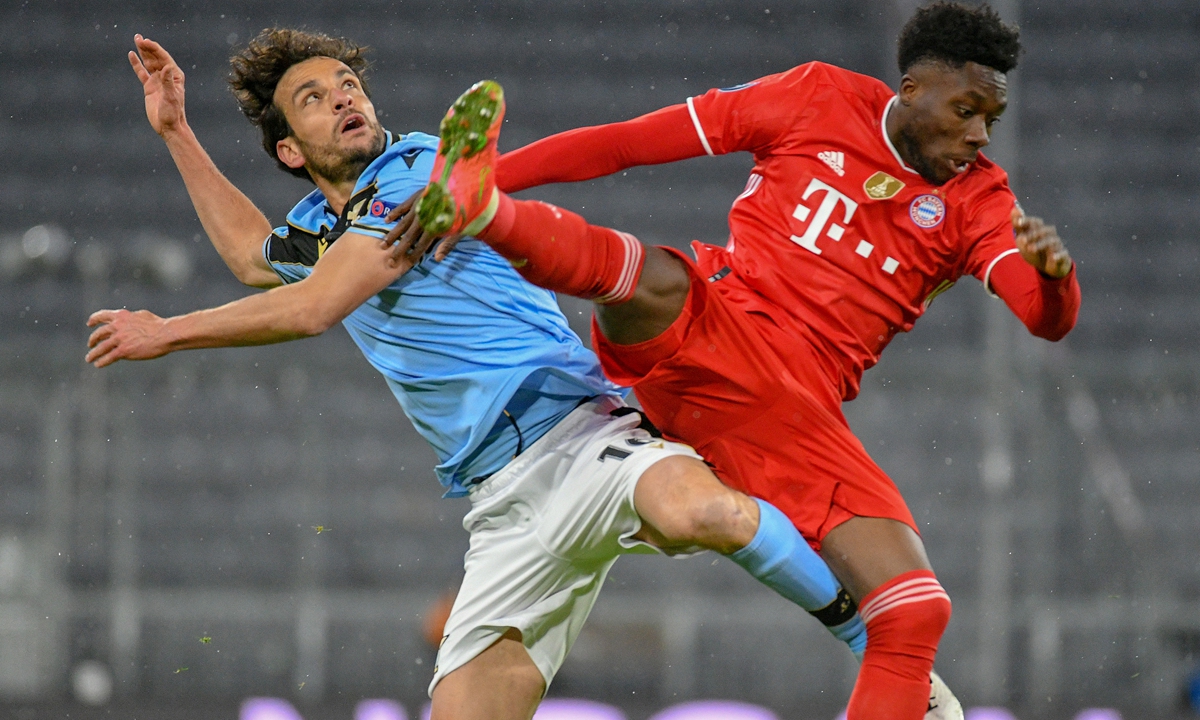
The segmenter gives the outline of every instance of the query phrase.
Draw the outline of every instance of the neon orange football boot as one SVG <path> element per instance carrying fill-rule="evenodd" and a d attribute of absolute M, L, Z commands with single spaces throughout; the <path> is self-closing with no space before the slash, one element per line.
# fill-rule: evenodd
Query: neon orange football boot
<path fill-rule="evenodd" d="M 494 218 L 499 202 L 499 193 L 495 186 L 494 168 L 497 155 L 497 141 L 505 110 L 503 91 L 498 83 L 486 79 L 475 84 L 456 100 L 440 124 L 440 141 L 430 182 L 417 204 L 418 219 L 423 229 L 435 235 L 470 235 L 481 231 Z"/>

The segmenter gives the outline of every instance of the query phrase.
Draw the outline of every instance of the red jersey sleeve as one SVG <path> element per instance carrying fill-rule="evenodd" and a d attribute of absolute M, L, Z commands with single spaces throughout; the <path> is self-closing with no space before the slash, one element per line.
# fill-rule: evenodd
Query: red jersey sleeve
<path fill-rule="evenodd" d="M 581 128 L 553 135 L 501 156 L 497 165 L 497 186 L 504 192 L 515 192 L 528 188 L 551 183 L 581 181 L 604 176 L 635 166 L 666 163 L 703 155 L 705 151 L 694 130 L 687 106 L 681 104 L 668 107 L 625 122 Z"/>
<path fill-rule="evenodd" d="M 787 71 L 731 88 L 711 90 L 703 95 L 687 99 L 687 105 L 696 134 L 701 138 L 706 154 L 713 155 L 742 151 L 758 153 L 777 143 L 788 130 L 794 127 L 825 72 L 826 66 L 816 62 L 810 62 Z"/>
<path fill-rule="evenodd" d="M 497 186 L 504 192 L 514 192 L 544 184 L 589 180 L 636 166 L 667 163 L 706 154 L 713 155 L 745 150 L 756 152 L 772 145 L 796 122 L 796 108 L 803 108 L 820 79 L 832 69 L 821 63 L 810 63 L 733 88 L 715 89 L 677 104 L 625 122 L 581 128 L 554 135 L 500 156 L 497 166 Z"/>
<path fill-rule="evenodd" d="M 1039 272 L 1025 261 L 1017 252 L 1001 258 L 993 267 L 989 280 L 993 290 L 1022 321 L 1033 335 L 1052 341 L 1061 340 L 1074 326 L 1077 318 L 1081 297 L 1074 266 L 1066 277 L 1058 279 L 1049 277 Z"/>
<path fill-rule="evenodd" d="M 963 270 L 981 280 L 988 292 L 1001 298 L 1033 335 L 1053 341 L 1061 339 L 1073 328 L 1077 317 L 1081 296 L 1074 268 L 1065 278 L 1055 279 L 1042 274 L 1024 260 L 1017 249 L 1010 217 L 1017 202 L 1008 186 L 1006 176 L 996 167 L 997 180 L 972 203 L 974 211 L 966 225 L 965 234 L 970 245 Z"/>

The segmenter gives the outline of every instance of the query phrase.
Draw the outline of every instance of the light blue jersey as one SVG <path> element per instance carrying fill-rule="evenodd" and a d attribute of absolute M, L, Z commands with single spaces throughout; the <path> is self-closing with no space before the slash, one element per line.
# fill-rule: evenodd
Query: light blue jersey
<path fill-rule="evenodd" d="M 342 321 L 369 362 L 382 373 L 409 419 L 438 455 L 437 475 L 450 496 L 464 494 L 471 480 L 497 471 L 589 396 L 625 393 L 604 378 L 596 358 L 569 327 L 552 293 L 525 282 L 508 262 L 478 240 L 464 238 L 445 261 L 435 262 L 430 255 Z M 387 232 L 386 213 L 428 184 L 439 139 L 419 132 L 397 137 L 388 132 L 386 151 L 363 171 L 341 217 L 334 213 L 319 190 L 314 190 L 289 213 L 286 226 L 276 229 L 263 246 L 266 259 L 286 284 L 306 278 L 325 249 L 346 231 L 381 238 Z"/>

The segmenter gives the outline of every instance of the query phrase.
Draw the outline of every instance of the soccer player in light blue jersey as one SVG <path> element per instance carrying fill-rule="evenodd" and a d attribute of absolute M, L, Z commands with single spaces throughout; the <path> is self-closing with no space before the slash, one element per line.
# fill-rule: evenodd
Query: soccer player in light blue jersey
<path fill-rule="evenodd" d="M 463 522 L 471 537 L 462 586 L 450 616 L 430 687 L 434 719 L 529 718 L 583 625 L 608 570 L 620 553 L 661 551 L 672 555 L 708 549 L 725 554 L 770 587 L 813 614 L 859 653 L 866 635 L 848 594 L 778 509 L 723 486 L 690 447 L 661 439 L 622 399 L 626 392 L 604 379 L 595 357 L 569 328 L 550 293 L 524 282 L 510 264 L 481 243 L 467 238 L 441 263 L 427 252 L 435 238 L 414 236 L 410 253 L 396 259 L 382 243 L 388 212 L 427 184 L 438 138 L 418 133 L 395 135 L 380 127 L 363 80 L 364 61 L 358 46 L 322 35 L 279 29 L 263 33 L 233 59 L 233 88 L 243 112 L 262 130 L 264 147 L 282 168 L 317 185 L 275 230 L 247 197 L 221 175 L 188 127 L 184 113 L 183 73 L 160 45 L 137 35 L 130 60 L 145 89 L 147 116 L 172 153 L 202 224 L 223 259 L 242 283 L 270 290 L 215 308 L 163 319 L 147 311 L 103 310 L 91 315 L 88 361 L 101 368 L 119 360 L 144 360 L 185 349 L 275 343 L 319 334 L 341 321 L 370 363 L 383 374 L 405 413 L 438 455 L 437 476 L 449 495 L 468 495 L 473 506 Z"/>

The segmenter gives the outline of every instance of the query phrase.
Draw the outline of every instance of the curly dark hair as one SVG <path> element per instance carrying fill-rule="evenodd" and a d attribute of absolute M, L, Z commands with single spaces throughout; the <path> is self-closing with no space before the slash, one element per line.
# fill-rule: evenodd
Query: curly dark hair
<path fill-rule="evenodd" d="M 280 80 L 291 66 L 315 57 L 329 57 L 343 62 L 357 75 L 365 94 L 371 97 L 365 76 L 369 63 L 365 56 L 368 49 L 342 38 L 334 38 L 323 34 L 283 28 L 269 28 L 263 30 L 243 49 L 230 59 L 232 70 L 229 80 L 232 91 L 243 114 L 261 131 L 263 148 L 276 162 L 281 169 L 300 178 L 312 180 L 305 168 L 291 168 L 280 161 L 276 149 L 277 143 L 293 133 L 281 109 L 273 103 L 274 92 Z"/>
<path fill-rule="evenodd" d="M 898 42 L 898 63 L 901 73 L 906 73 L 910 67 L 922 61 L 938 61 L 957 68 L 968 62 L 974 62 L 1006 74 L 1015 67 L 1021 49 L 1018 27 L 1004 23 L 996 12 L 986 3 L 974 8 L 955 2 L 939 0 L 918 10 L 901 31 Z"/>

